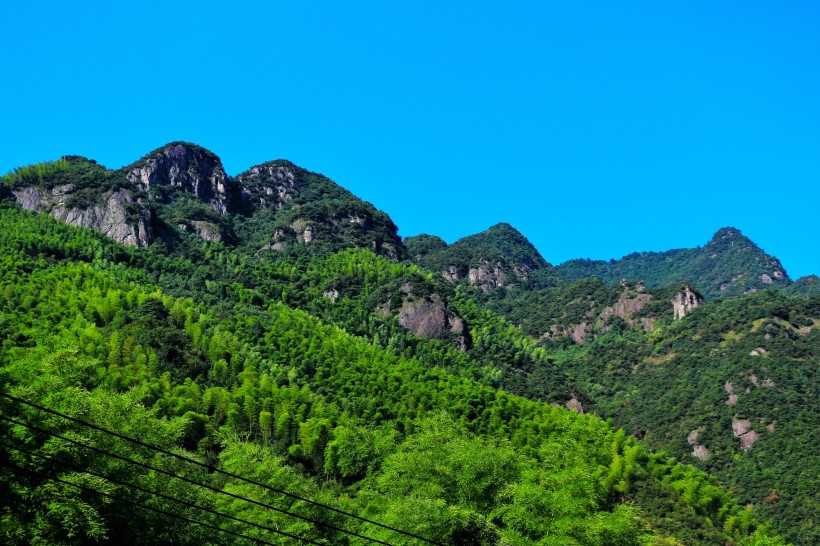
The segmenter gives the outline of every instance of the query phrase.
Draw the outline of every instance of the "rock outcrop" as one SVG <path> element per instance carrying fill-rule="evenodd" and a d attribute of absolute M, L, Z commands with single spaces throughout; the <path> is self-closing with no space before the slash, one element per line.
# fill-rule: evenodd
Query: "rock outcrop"
<path fill-rule="evenodd" d="M 50 214 L 54 218 L 75 226 L 93 229 L 120 243 L 132 246 L 143 247 L 149 245 L 154 239 L 151 227 L 151 210 L 143 200 L 134 198 L 131 192 L 125 189 L 106 192 L 93 204 L 87 207 L 73 206 L 67 204 L 77 188 L 74 184 L 55 186 L 50 190 L 33 187 L 12 191 L 13 196 L 22 207 L 31 211 Z"/>
<path fill-rule="evenodd" d="M 693 447 L 692 455 L 702 460 L 707 460 L 710 454 L 708 449 L 703 445 L 697 443 L 699 435 L 705 428 L 701 426 L 692 430 L 687 436 L 687 443 Z"/>
<path fill-rule="evenodd" d="M 451 333 L 458 337 L 458 345 L 461 350 L 466 350 L 467 346 L 466 330 L 463 320 L 455 314 L 448 314 L 446 307 L 439 296 L 434 294 L 429 298 L 417 298 L 410 296 L 405 298 L 397 315 L 397 319 L 400 325 L 417 336 L 436 339 L 447 333 Z"/>
<path fill-rule="evenodd" d="M 674 316 L 674 320 L 678 320 L 683 318 L 689 313 L 703 303 L 703 297 L 692 289 L 689 285 L 685 285 L 682 290 L 675 295 L 671 302 L 673 307 Z"/>
<path fill-rule="evenodd" d="M 260 249 L 281 251 L 290 246 L 301 245 L 318 246 L 331 252 L 353 247 L 366 248 L 395 260 L 403 259 L 405 251 L 395 225 L 387 215 L 320 174 L 310 172 L 281 159 L 256 166 L 234 178 L 228 176 L 216 154 L 194 144 L 175 142 L 155 150 L 129 166 L 116 170 L 108 169 L 85 157 L 63 156 L 58 170 L 6 188 L 1 193 L 12 196 L 26 209 L 46 213 L 72 224 L 97 230 L 120 242 L 135 246 L 146 246 L 158 237 L 172 246 L 186 232 L 207 241 L 234 244 L 252 243 Z M 235 226 L 254 216 L 253 227 L 237 234 Z M 260 240 L 259 233 L 270 233 L 270 240 Z"/>
<path fill-rule="evenodd" d="M 757 432 L 751 428 L 751 421 L 747 419 L 737 420 L 739 419 L 732 419 L 732 431 L 734 436 L 739 439 L 741 451 L 745 451 L 752 447 L 755 442 L 760 438 Z"/>
<path fill-rule="evenodd" d="M 632 316 L 642 309 L 652 300 L 652 296 L 645 292 L 645 286 L 641 281 L 632 286 L 627 281 L 622 281 L 621 284 L 623 291 L 616 302 L 611 306 L 604 308 L 598 316 L 598 322 L 605 330 L 605 326 L 609 318 L 616 316 L 621 318 L 632 328 L 641 328 L 646 332 L 650 332 L 655 328 L 652 319 L 645 317 L 637 319 Z"/>
<path fill-rule="evenodd" d="M 181 143 L 172 143 L 148 155 L 128 170 L 125 176 L 131 182 L 135 184 L 142 190 L 147 192 L 159 186 L 168 186 L 196 196 L 200 201 L 207 204 L 221 214 L 227 213 L 231 207 L 230 180 L 217 156 L 200 147 Z M 161 194 L 162 198 L 168 194 Z"/>
<path fill-rule="evenodd" d="M 293 201 L 302 189 L 304 184 L 295 166 L 289 162 L 277 161 L 255 166 L 241 174 L 235 179 L 242 190 L 242 195 L 246 207 L 263 208 L 272 208 L 280 210 L 287 204 Z"/>
<path fill-rule="evenodd" d="M 583 414 L 584 412 L 582 404 L 578 399 L 574 392 L 571 399 L 565 403 L 565 407 L 571 411 L 577 413 Z"/>

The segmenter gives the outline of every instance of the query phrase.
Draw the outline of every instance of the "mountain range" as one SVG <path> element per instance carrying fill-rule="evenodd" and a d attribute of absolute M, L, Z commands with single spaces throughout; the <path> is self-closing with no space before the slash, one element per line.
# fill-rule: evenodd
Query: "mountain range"
<path fill-rule="evenodd" d="M 553 266 L 510 224 L 500 224 L 450 244 L 433 234 L 402 238 L 390 217 L 325 177 L 278 159 L 230 177 L 215 154 L 193 144 L 175 141 L 116 171 L 78 155 L 17 169 L 0 179 L 4 272 L 0 364 L 14 392 L 128 428 L 147 425 L 108 414 L 111 404 L 140 404 L 158 429 L 181 428 L 152 440 L 222 466 L 252 472 L 261 448 L 289 477 L 282 482 L 327 499 L 343 496 L 345 505 L 446 543 L 671 544 L 781 544 L 770 527 L 795 544 L 815 544 L 818 482 L 817 356 L 820 348 L 820 278 L 790 279 L 781 263 L 732 227 L 722 228 L 702 248 L 636 253 L 609 262 L 580 259 Z M 4 493 L 54 500 L 48 488 L 60 474 L 40 475 L 21 462 L 21 452 L 3 448 L 8 470 L 2 478 Z M 67 538 L 68 526 L 34 507 L 27 515 L 5 504 L 9 543 L 24 543 L 43 531 Z M 133 542 L 131 525 L 96 501 L 84 500 L 92 517 L 80 526 L 87 540 L 96 540 L 94 523 Z M 341 543 L 338 532 L 275 523 L 322 542 Z M 49 453 L 53 442 L 28 437 L 35 454 Z M 0 430 L 6 444 L 27 435 L 18 427 Z M 447 468 L 433 468 L 422 455 L 433 450 Z M 174 525 L 145 515 L 164 537 Z M 84 406 L 71 398 L 79 389 L 99 406 Z M 79 511 L 76 499 L 60 501 L 67 514 Z M 395 544 L 404 539 L 383 529 L 375 534 Z M 424 519 L 432 506 L 447 517 Z M 87 470 L 107 466 L 91 458 Z M 470 450 L 483 458 L 465 463 Z"/>

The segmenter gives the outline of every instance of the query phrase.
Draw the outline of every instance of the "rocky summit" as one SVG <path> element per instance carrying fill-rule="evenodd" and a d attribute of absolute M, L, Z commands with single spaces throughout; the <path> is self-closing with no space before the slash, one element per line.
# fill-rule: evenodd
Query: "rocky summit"
<path fill-rule="evenodd" d="M 46 213 L 69 224 L 93 229 L 129 246 L 146 247 L 157 241 L 173 247 L 190 234 L 209 241 L 235 245 L 256 245 L 259 250 L 282 250 L 293 245 L 310 245 L 328 248 L 364 247 L 396 259 L 403 257 L 403 247 L 395 226 L 388 216 L 323 176 L 302 169 L 286 161 L 274 161 L 253 167 L 236 177 L 229 176 L 216 155 L 200 146 L 176 141 L 155 150 L 131 165 L 115 170 L 106 169 L 92 160 L 78 156 L 66 156 L 55 162 L 18 170 L 4 178 L 5 190 L 26 210 Z"/>

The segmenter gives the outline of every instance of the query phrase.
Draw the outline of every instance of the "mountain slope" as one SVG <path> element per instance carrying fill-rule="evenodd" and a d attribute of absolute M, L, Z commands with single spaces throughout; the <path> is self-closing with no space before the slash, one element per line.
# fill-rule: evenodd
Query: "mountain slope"
<path fill-rule="evenodd" d="M 688 544 L 723 544 L 754 532 L 754 513 L 767 515 L 797 543 L 813 540 L 811 518 L 817 500 L 801 488 L 801 464 L 815 465 L 802 424 L 816 422 L 807 393 L 816 391 L 816 312 L 807 298 L 765 300 L 766 292 L 703 306 L 697 291 L 682 283 L 656 287 L 612 277 L 612 286 L 591 277 L 565 282 L 517 230 L 504 223 L 450 245 L 432 235 L 399 240 L 391 219 L 326 178 L 281 160 L 258 165 L 231 179 L 215 155 L 195 145 L 174 142 L 115 172 L 79 156 L 20 169 L 2 178 L 1 193 L 27 208 L 78 226 L 89 227 L 135 250 L 6 205 L 0 237 L 6 258 L 0 336 L 8 363 L 19 361 L 34 369 L 60 349 L 49 334 L 98 363 L 107 389 L 94 394 L 98 379 L 83 378 L 92 395 L 104 398 L 137 386 L 149 393 L 136 401 L 154 408 L 161 419 L 179 419 L 187 433 L 172 440 L 203 454 L 258 448 L 217 442 L 225 430 L 248 435 L 282 464 L 307 474 L 305 485 L 322 476 L 384 496 L 393 477 L 379 474 L 385 457 L 397 464 L 437 437 L 429 426 L 449 431 L 441 445 L 471 445 L 494 460 L 499 443 L 511 441 L 517 457 L 551 460 L 532 435 L 562 442 L 554 416 L 529 420 L 503 410 L 516 395 L 513 405 L 548 404 L 599 413 L 653 445 L 719 475 L 754 511 L 738 511 L 714 482 L 661 456 L 642 452 L 633 439 L 619 440 L 585 421 L 616 456 L 586 455 L 573 461 L 601 479 L 582 496 L 603 521 L 613 516 L 626 499 L 635 499 L 641 521 Z M 767 287 L 789 284 L 782 267 L 729 227 L 704 248 L 635 256 L 631 271 L 649 273 L 657 282 L 675 275 L 714 282 L 729 270 L 734 278 L 721 294 L 743 293 L 754 275 Z M 513 488 L 494 493 L 455 526 L 474 537 L 536 538 L 531 521 L 516 528 L 514 513 L 544 511 L 524 503 L 531 482 L 517 482 Z M 428 417 L 444 407 L 459 424 L 429 424 Z M 306 392 L 278 392 L 271 403 L 260 374 L 283 389 L 298 388 Z M 443 494 L 425 498 L 461 510 L 461 499 Z M 812 278 L 788 286 L 787 291 L 811 293 Z M 600 539 L 583 539 L 570 526 L 560 530 L 583 545 Z M 439 455 L 456 464 L 461 447 Z M 721 389 L 741 402 L 723 405 Z M 327 494 L 358 497 L 356 492 L 335 489 Z M 139 306 L 162 294 L 162 305 Z M 764 411 L 754 402 L 762 397 L 772 406 Z M 523 472 L 532 470 L 524 462 L 511 465 Z M 407 255 L 424 269 L 398 260 Z M 369 445 L 360 457 L 352 445 Z M 382 450 L 382 431 L 392 438 Z M 436 487 L 453 480 L 446 472 Z M 457 531 L 438 527 L 442 537 Z"/>
<path fill-rule="evenodd" d="M 281 287 L 296 291 L 295 300 L 317 308 L 333 304 L 313 286 L 286 279 L 287 260 L 278 265 L 234 251 L 215 251 L 198 264 L 140 249 L 119 246 L 101 236 L 0 205 L 0 309 L 0 376 L 12 394 L 122 432 L 189 457 L 390 525 L 446 544 L 574 543 L 592 546 L 608 544 L 674 543 L 673 535 L 688 544 L 781 543 L 703 473 L 653 453 L 596 418 L 509 394 L 469 378 L 472 371 L 431 365 L 451 358 L 440 342 L 419 340 L 411 357 L 283 304 Z M 128 544 L 172 539 L 185 544 L 234 541 L 217 531 L 228 530 L 271 541 L 270 528 L 321 543 L 364 543 L 344 533 L 355 532 L 395 544 L 411 544 L 416 540 L 271 493 L 210 472 L 198 472 L 142 447 L 137 450 L 105 435 L 2 399 L 0 477 L 4 540 L 9 544 L 109 539 Z M 194 483 L 157 479 L 155 472 L 61 441 L 56 434 L 190 478 Z M 225 490 L 307 515 L 312 524 L 224 497 Z M 217 533 L 169 519 L 163 512 L 209 522 Z M 371 316 L 368 310 L 349 300 L 340 316 Z M 181 497 L 215 511 L 205 514 L 169 499 Z M 283 273 L 269 284 L 256 284 L 253 270 L 267 280 L 270 267 Z M 344 261 L 345 269 L 361 267 L 367 279 L 370 268 L 364 260 Z M 265 526 L 253 529 L 216 515 L 225 514 Z M 56 458 L 64 464 L 39 465 L 40 457 Z M 191 297 L 165 295 L 164 284 Z M 115 476 L 129 485 L 121 486 L 97 476 Z M 508 342 L 501 330 L 493 335 L 495 344 Z M 295 544 L 299 540 L 275 536 L 276 543 Z M 147 495 L 158 488 L 171 498 Z M 370 254 L 382 268 L 390 263 Z M 213 487 L 203 493 L 194 482 Z M 106 490 L 107 501 L 92 492 Z"/>
<path fill-rule="evenodd" d="M 773 518 L 780 531 L 796 544 L 816 544 L 820 538 L 812 517 L 820 510 L 820 459 L 816 447 L 820 437 L 820 377 L 820 298 L 790 298 L 776 291 L 765 291 L 703 304 L 686 317 L 645 336 L 629 331 L 611 332 L 581 346 L 569 347 L 556 359 L 587 390 L 593 401 L 588 407 L 656 447 L 708 471 L 735 490 L 741 500 Z"/>
<path fill-rule="evenodd" d="M 754 290 L 787 286 L 791 281 L 779 261 L 764 252 L 735 228 L 721 228 L 704 247 L 689 249 L 679 249 L 662 252 L 650 252 L 634 253 L 617 260 L 604 261 L 580 259 L 567 261 L 555 268 L 566 280 L 577 280 L 587 277 L 596 277 L 609 285 L 622 279 L 644 281 L 648 287 L 661 287 L 684 282 L 689 282 L 708 299 L 736 296 Z"/>

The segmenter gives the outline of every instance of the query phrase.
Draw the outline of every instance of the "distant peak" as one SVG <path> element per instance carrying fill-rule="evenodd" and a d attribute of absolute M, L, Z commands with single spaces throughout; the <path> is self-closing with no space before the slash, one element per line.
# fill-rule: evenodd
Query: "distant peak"
<path fill-rule="evenodd" d="M 501 222 L 492 226 L 485 231 L 489 231 L 487 232 L 494 231 L 502 231 L 513 232 L 520 235 L 520 232 L 510 224 L 505 222 Z"/>
<path fill-rule="evenodd" d="M 182 153 L 188 152 L 201 153 L 216 157 L 215 153 L 197 144 L 183 141 L 175 141 L 167 144 L 151 153 L 163 152 Z"/>
<path fill-rule="evenodd" d="M 96 164 L 97 162 L 96 160 L 88 158 L 84 156 L 78 155 L 63 155 L 60 159 L 64 161 L 67 161 L 71 163 L 89 163 Z"/>
<path fill-rule="evenodd" d="M 749 239 L 743 235 L 739 229 L 732 227 L 723 227 L 718 230 L 713 236 L 710 242 L 716 242 L 730 240 L 736 240 L 749 241 Z"/>

